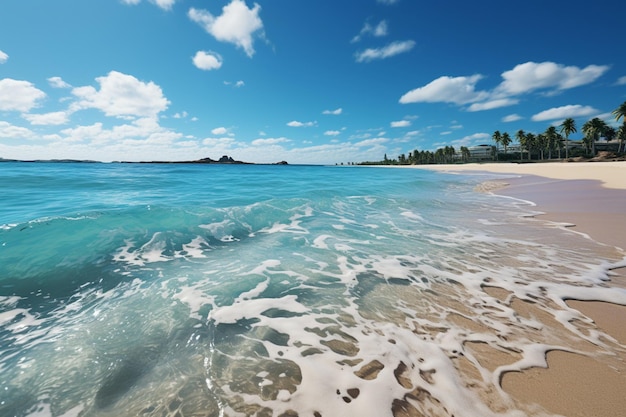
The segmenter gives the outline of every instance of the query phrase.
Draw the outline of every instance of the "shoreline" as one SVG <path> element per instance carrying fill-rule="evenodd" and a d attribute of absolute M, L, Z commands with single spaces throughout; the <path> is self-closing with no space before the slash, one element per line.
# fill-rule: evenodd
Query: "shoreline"
<path fill-rule="evenodd" d="M 483 164 L 421 166 L 412 167 L 452 173 L 458 172 L 500 174 L 513 176 L 489 182 L 483 191 L 533 202 L 540 213 L 537 218 L 569 227 L 574 231 L 585 234 L 597 242 L 610 246 L 623 255 L 626 246 L 626 162 L 614 162 L 544 163 L 540 164 L 507 164 L 503 163 Z M 569 417 L 584 417 L 594 415 L 621 417 L 626 404 L 626 354 L 623 349 L 618 354 L 620 367 L 611 366 L 597 358 L 591 356 L 560 351 L 551 351 L 546 354 L 548 368 L 531 368 L 520 372 L 504 374 L 501 383 L 503 390 L 520 402 L 538 404 L 547 411 Z M 626 345 L 626 306 L 594 301 L 567 300 L 567 304 L 593 320 L 597 327 L 615 339 L 622 346 Z M 613 271 L 615 275 L 610 281 L 613 285 L 626 286 L 626 268 L 620 268 Z"/>

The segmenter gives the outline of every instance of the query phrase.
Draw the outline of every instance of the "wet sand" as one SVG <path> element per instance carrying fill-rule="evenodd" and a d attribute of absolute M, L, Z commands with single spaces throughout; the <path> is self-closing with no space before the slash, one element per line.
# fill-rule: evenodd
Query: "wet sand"
<path fill-rule="evenodd" d="M 624 256 L 626 247 L 626 162 L 597 162 L 589 163 L 499 164 L 474 164 L 425 167 L 434 170 L 455 172 L 468 170 L 518 175 L 505 179 L 489 191 L 534 202 L 536 210 L 542 212 L 538 219 L 565 224 L 573 229 L 607 245 L 607 249 Z M 595 356 L 553 351 L 547 354 L 548 369 L 532 368 L 522 372 L 505 374 L 502 380 L 502 388 L 516 400 L 529 404 L 536 403 L 549 412 L 569 417 L 612 416 L 616 417 L 625 415 L 626 406 L 626 307 L 602 302 L 568 300 L 567 304 L 593 320 L 598 329 L 615 339 L 607 343 L 621 344 L 616 357 L 609 362 Z M 615 269 L 611 284 L 626 288 L 626 268 Z"/>

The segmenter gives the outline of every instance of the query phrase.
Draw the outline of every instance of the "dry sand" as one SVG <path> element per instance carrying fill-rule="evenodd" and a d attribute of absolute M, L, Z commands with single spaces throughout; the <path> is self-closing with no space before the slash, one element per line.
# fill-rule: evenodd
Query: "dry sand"
<path fill-rule="evenodd" d="M 419 166 L 423 168 L 447 172 L 476 171 L 517 175 L 504 179 L 505 186 L 495 191 L 500 194 L 521 198 L 536 203 L 539 211 L 546 212 L 541 218 L 557 222 L 568 223 L 577 231 L 587 234 L 595 240 L 617 248 L 618 253 L 625 254 L 618 248 L 626 249 L 626 162 L 519 163 L 507 163 Z M 550 412 L 570 417 L 613 416 L 626 416 L 626 354 L 618 352 L 617 366 L 587 356 L 554 351 L 547 354 L 548 369 L 533 368 L 520 373 L 506 374 L 502 381 L 503 389 L 519 401 L 538 404 Z M 598 327 L 626 347 L 626 307 L 597 302 L 584 302 L 572 300 L 568 304 L 594 320 Z M 613 280 L 617 285 L 626 286 L 626 272 L 621 268 Z"/>
<path fill-rule="evenodd" d="M 417 168 L 423 168 L 440 171 L 482 171 L 496 173 L 506 173 L 538 176 L 560 180 L 595 180 L 600 182 L 603 187 L 626 190 L 626 161 L 609 161 L 607 162 L 559 162 L 537 163 L 525 163 L 521 164 L 513 163 L 495 163 L 451 165 L 432 165 L 414 166 Z"/>

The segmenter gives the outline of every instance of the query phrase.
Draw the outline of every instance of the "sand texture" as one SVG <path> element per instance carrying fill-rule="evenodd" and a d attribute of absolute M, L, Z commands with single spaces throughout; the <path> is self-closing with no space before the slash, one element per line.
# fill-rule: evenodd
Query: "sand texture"
<path fill-rule="evenodd" d="M 536 219 L 550 221 L 587 235 L 626 256 L 626 162 L 558 162 L 554 163 L 531 163 L 525 164 L 501 163 L 419 166 L 423 168 L 454 173 L 470 171 L 507 174 L 501 179 L 490 181 L 482 187 L 482 191 L 496 193 L 526 200 L 536 204 L 536 210 L 543 213 Z M 581 346 L 581 354 L 557 351 L 547 353 L 548 368 L 533 368 L 520 372 L 505 374 L 501 382 L 503 389 L 516 400 L 529 404 L 537 404 L 548 412 L 569 417 L 612 416 L 626 416 L 626 307 L 602 302 L 567 300 L 568 305 L 594 321 L 596 327 L 614 339 L 605 341 L 616 345 L 616 357 L 604 358 L 593 355 L 593 346 Z M 626 268 L 613 270 L 615 274 L 610 284 L 626 288 Z"/>

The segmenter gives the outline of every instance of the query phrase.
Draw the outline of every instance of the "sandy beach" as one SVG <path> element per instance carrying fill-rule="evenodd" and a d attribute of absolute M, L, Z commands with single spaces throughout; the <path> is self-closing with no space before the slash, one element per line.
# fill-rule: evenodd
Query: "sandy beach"
<path fill-rule="evenodd" d="M 531 163 L 527 164 L 501 163 L 420 166 L 415 167 L 453 173 L 467 171 L 508 174 L 490 186 L 489 191 L 533 202 L 542 214 L 537 219 L 559 223 L 585 234 L 615 250 L 617 254 L 624 256 L 626 247 L 626 162 L 584 162 L 558 163 Z M 593 320 L 598 329 L 612 336 L 620 345 L 617 364 L 608 364 L 589 355 L 552 351 L 547 354 L 548 369 L 532 368 L 520 373 L 507 373 L 502 380 L 502 388 L 518 401 L 538 404 L 549 412 L 569 417 L 610 416 L 623 416 L 626 407 L 626 307 L 607 303 L 571 300 L 567 304 Z M 616 270 L 611 285 L 626 286 L 626 271 L 622 268 Z"/>

